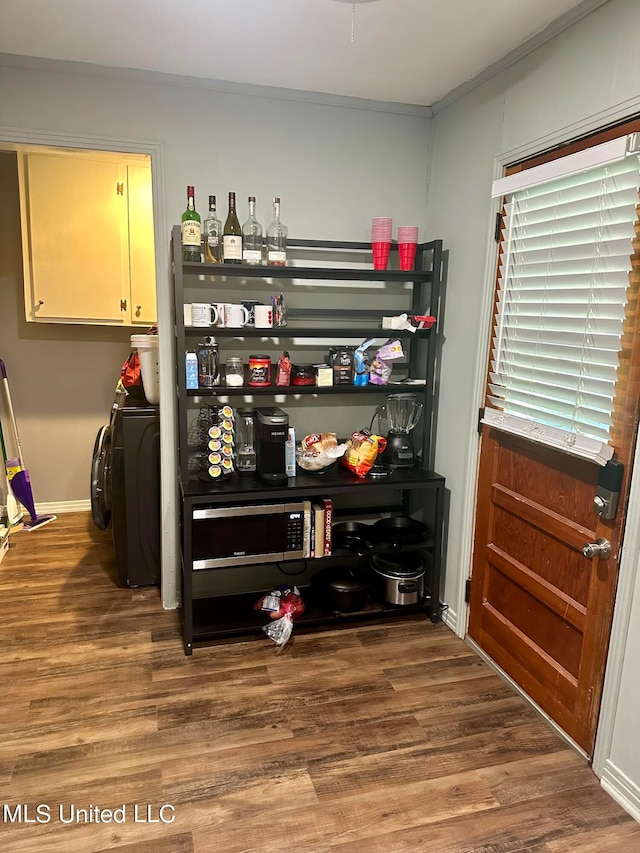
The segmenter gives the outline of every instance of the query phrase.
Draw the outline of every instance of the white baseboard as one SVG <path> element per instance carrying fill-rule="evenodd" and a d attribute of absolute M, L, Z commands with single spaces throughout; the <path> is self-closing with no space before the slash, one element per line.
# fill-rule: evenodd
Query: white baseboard
<path fill-rule="evenodd" d="M 450 628 L 453 632 L 457 634 L 457 614 L 449 607 L 442 612 L 442 620 L 445 625 Z"/>
<path fill-rule="evenodd" d="M 42 502 L 36 502 L 36 511 L 38 515 L 49 515 L 53 514 L 57 515 L 67 513 L 89 511 L 91 510 L 91 501 L 88 499 L 84 500 L 51 502 L 46 503 Z M 6 505 L 0 508 L 0 516 L 5 518 L 6 510 Z"/>
<path fill-rule="evenodd" d="M 632 781 L 608 759 L 605 763 L 601 778 L 601 784 L 604 790 L 623 808 L 637 821 L 640 822 L 640 788 Z"/>

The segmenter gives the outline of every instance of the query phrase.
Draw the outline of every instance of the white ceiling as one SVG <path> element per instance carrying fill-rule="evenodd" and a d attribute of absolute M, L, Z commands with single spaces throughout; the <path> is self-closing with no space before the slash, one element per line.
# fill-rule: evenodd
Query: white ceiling
<path fill-rule="evenodd" d="M 0 52 L 60 60 L 68 60 L 245 84 L 253 84 L 409 104 L 431 105 L 551 26 L 551 32 L 605 1 L 581 0 L 357 0 L 355 7 L 350 0 L 124 0 L 0 0 Z"/>

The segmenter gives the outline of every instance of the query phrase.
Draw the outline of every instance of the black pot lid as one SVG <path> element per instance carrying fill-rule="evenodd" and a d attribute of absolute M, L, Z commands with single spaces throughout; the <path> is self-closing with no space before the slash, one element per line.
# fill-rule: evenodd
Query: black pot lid
<path fill-rule="evenodd" d="M 406 553 L 395 555 L 388 555 L 376 554 L 371 557 L 371 565 L 373 569 L 379 573 L 395 577 L 403 578 L 420 576 L 424 571 L 424 564 L 419 555 L 411 553 Z"/>

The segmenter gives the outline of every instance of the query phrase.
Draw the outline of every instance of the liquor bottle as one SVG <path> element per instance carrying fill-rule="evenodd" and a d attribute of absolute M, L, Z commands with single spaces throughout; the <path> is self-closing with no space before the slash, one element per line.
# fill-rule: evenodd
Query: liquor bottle
<path fill-rule="evenodd" d="M 267 265 L 274 266 L 286 266 L 286 245 L 288 230 L 286 226 L 281 223 L 280 218 L 280 197 L 273 198 L 274 218 L 267 230 Z"/>
<path fill-rule="evenodd" d="M 204 224 L 204 258 L 205 262 L 216 263 L 222 262 L 222 222 L 217 218 L 216 211 L 216 199 L 215 195 L 209 195 L 209 212 Z"/>
<path fill-rule="evenodd" d="M 248 197 L 249 209 L 249 216 L 242 228 L 243 254 L 243 262 L 247 264 L 262 264 L 263 232 L 262 226 L 257 220 L 255 214 L 255 205 L 256 201 L 254 196 Z"/>
<path fill-rule="evenodd" d="M 238 264 L 242 264 L 242 233 L 239 221 L 236 212 L 236 200 L 234 192 L 229 192 L 229 206 L 228 215 L 224 225 L 223 234 L 223 257 L 224 263 Z"/>
<path fill-rule="evenodd" d="M 201 218 L 195 209 L 195 192 L 193 186 L 187 186 L 187 207 L 181 218 L 181 230 L 182 258 L 184 262 L 201 262 Z"/>

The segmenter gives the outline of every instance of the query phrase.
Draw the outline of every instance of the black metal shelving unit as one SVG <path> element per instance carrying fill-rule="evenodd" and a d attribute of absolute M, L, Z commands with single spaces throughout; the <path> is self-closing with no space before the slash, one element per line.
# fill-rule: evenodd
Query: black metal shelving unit
<path fill-rule="evenodd" d="M 417 605 L 395 607 L 371 598 L 360 612 L 344 614 L 328 611 L 309 588 L 302 589 L 308 609 L 296 622 L 296 629 L 314 630 L 324 626 L 354 625 L 365 621 L 425 613 L 435 622 L 441 618 L 440 585 L 445 479 L 432 470 L 432 443 L 438 345 L 438 322 L 441 312 L 442 242 L 419 243 L 414 271 L 384 270 L 313 265 L 317 255 L 345 258 L 370 255 L 370 243 L 297 240 L 287 241 L 292 254 L 298 252 L 312 263 L 302 266 L 273 267 L 182 262 L 180 226 L 173 227 L 172 250 L 175 309 L 176 385 L 178 404 L 178 461 L 182 516 L 182 596 L 184 654 L 191 654 L 195 643 L 260 634 L 266 618 L 252 610 L 260 592 L 201 596 L 194 589 L 194 574 L 192 555 L 192 520 L 195 509 L 271 500 L 310 499 L 324 495 L 354 498 L 362 514 L 371 506 L 378 512 L 412 514 L 428 502 L 430 539 L 422 546 L 429 564 L 426 597 Z M 188 408 L 221 399 L 240 406 L 242 396 L 258 397 L 267 404 L 274 398 L 322 399 L 324 405 L 347 406 L 349 399 L 370 399 L 372 404 L 382 403 L 388 393 L 410 391 L 420 396 L 424 407 L 419 466 L 396 470 L 383 481 L 357 477 L 338 465 L 321 475 L 300 471 L 284 485 L 265 484 L 255 478 L 232 477 L 220 482 L 205 482 L 189 471 Z M 195 345 L 196 339 L 209 333 L 219 340 L 238 340 L 279 350 L 286 348 L 281 341 L 291 338 L 319 338 L 339 342 L 347 338 L 400 338 L 409 354 L 399 367 L 411 381 L 379 386 L 244 387 L 186 390 L 184 353 Z M 433 329 L 413 332 L 381 329 L 381 316 L 393 312 L 369 306 L 363 309 L 337 307 L 335 298 L 327 308 L 289 310 L 287 326 L 268 329 L 185 327 L 182 321 L 186 287 L 198 294 L 197 301 L 215 302 L 215 289 L 229 279 L 268 293 L 287 288 L 273 283 L 295 280 L 371 283 L 378 289 L 381 283 L 410 284 L 409 302 L 393 313 L 431 314 L 437 318 Z M 313 560 L 320 570 L 335 558 Z"/>

